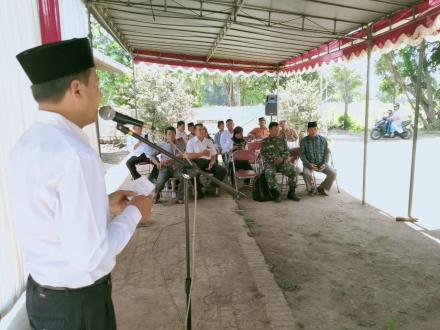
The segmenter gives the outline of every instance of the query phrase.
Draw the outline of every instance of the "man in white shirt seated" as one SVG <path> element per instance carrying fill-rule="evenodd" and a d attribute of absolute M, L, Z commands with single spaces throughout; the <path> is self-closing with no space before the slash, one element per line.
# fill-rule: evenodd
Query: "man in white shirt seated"
<path fill-rule="evenodd" d="M 175 178 L 179 180 L 176 199 L 177 203 L 182 204 L 184 195 L 183 184 L 181 170 L 174 160 L 163 154 L 161 156 L 159 173 L 156 185 L 156 190 L 155 203 L 158 203 L 160 200 L 160 194 L 164 187 L 169 178 Z M 165 129 L 165 141 L 158 145 L 165 150 L 171 153 L 177 157 L 182 158 L 183 154 L 185 151 L 185 144 L 182 139 L 176 139 L 176 131 L 174 127 L 170 126 Z M 160 152 L 155 150 L 154 157 L 156 161 L 158 161 L 156 157 Z"/>
<path fill-rule="evenodd" d="M 127 160 L 126 165 L 129 170 L 134 181 L 142 175 L 136 170 L 136 165 L 143 162 L 146 162 L 153 165 L 153 169 L 149 175 L 148 179 L 153 182 L 156 180 L 159 172 L 158 168 L 159 162 L 153 157 L 154 149 L 132 136 L 127 136 L 127 148 L 130 153 L 130 158 Z M 138 126 L 133 126 L 133 130 L 136 134 L 141 135 L 142 133 L 142 127 Z M 148 138 L 147 134 L 145 137 Z"/>
<path fill-rule="evenodd" d="M 195 137 L 195 126 L 193 122 L 191 122 L 187 124 L 187 126 L 189 133 L 186 138 L 187 140 L 188 141 L 193 138 Z"/>
<path fill-rule="evenodd" d="M 186 154 L 189 159 L 195 162 L 200 169 L 209 173 L 213 173 L 215 178 L 222 181 L 226 175 L 226 169 L 216 164 L 217 151 L 213 142 L 207 138 L 207 131 L 202 124 L 195 124 L 195 137 L 188 141 L 186 148 Z M 197 181 L 198 196 L 203 197 L 202 185 L 198 176 Z M 216 196 L 218 193 L 218 187 L 215 183 L 210 186 L 216 190 Z"/>
<path fill-rule="evenodd" d="M 230 142 L 233 136 L 234 127 L 235 125 L 232 119 L 227 119 L 226 122 L 226 130 L 224 130 L 220 138 L 220 145 L 223 153 L 227 154 L 229 151 L 227 147 L 228 144 L 230 144 Z"/>
<path fill-rule="evenodd" d="M 181 120 L 177 122 L 176 139 L 182 139 L 186 145 L 187 139 L 187 134 L 185 131 L 185 122 Z"/>
<path fill-rule="evenodd" d="M 11 152 L 9 175 L 11 181 L 9 185 L 15 232 L 24 258 L 25 269 L 29 272 L 26 291 L 26 307 L 31 329 L 79 329 L 112 330 L 116 329 L 115 313 L 111 297 L 112 290 L 110 273 L 115 266 L 116 258 L 131 238 L 139 222 L 148 219 L 152 205 L 152 198 L 138 195 L 129 200 L 136 192 L 120 191 L 107 195 L 101 160 L 95 150 L 90 146 L 88 138 L 81 128 L 96 121 L 100 98 L 99 85 L 89 41 L 86 37 L 47 44 L 27 50 L 17 55 L 18 60 L 31 82 L 32 93 L 38 105 L 36 120 L 20 138 Z"/>

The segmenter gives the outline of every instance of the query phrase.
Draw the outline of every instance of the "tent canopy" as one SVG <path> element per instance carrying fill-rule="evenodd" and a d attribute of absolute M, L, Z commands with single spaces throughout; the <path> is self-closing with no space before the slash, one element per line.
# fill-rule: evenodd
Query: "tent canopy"
<path fill-rule="evenodd" d="M 94 16 L 133 57 L 134 61 L 179 67 L 240 72 L 294 72 L 312 68 L 323 63 L 360 54 L 367 49 L 367 28 L 372 30 L 373 46 L 382 48 L 390 42 L 397 43 L 403 35 L 409 37 L 417 33 L 437 33 L 439 28 L 437 18 L 440 11 L 440 0 L 365 0 L 361 1 L 339 0 L 137 0 L 86 0 L 87 5 Z"/>

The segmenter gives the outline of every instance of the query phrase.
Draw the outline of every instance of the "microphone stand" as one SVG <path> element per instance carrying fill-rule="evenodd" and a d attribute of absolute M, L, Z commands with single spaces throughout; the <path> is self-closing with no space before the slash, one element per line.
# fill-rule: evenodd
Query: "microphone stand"
<path fill-rule="evenodd" d="M 152 148 L 169 157 L 181 168 L 183 180 L 180 184 L 184 184 L 184 194 L 185 216 L 185 229 L 186 251 L 186 270 L 185 287 L 187 311 L 186 324 L 186 329 L 191 330 L 192 326 L 191 321 L 191 301 L 190 299 L 191 285 L 190 245 L 189 214 L 189 183 L 191 179 L 201 175 L 207 178 L 208 182 L 212 182 L 224 188 L 232 194 L 234 198 L 247 197 L 243 193 L 236 191 L 232 186 L 221 181 L 214 177 L 212 177 L 207 173 L 199 169 L 197 165 L 192 161 L 178 157 L 145 138 L 135 133 L 125 126 L 119 123 L 118 122 L 116 128 L 123 133 L 129 135 L 146 144 Z"/>

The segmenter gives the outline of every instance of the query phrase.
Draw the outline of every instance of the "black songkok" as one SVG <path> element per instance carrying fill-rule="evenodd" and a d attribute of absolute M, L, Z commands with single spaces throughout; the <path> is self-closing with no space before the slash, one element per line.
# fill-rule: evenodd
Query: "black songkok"
<path fill-rule="evenodd" d="M 43 45 L 23 51 L 16 56 L 23 69 L 31 81 L 34 85 L 52 81 L 70 75 L 75 74 L 95 66 L 91 47 L 88 38 L 72 39 Z"/>

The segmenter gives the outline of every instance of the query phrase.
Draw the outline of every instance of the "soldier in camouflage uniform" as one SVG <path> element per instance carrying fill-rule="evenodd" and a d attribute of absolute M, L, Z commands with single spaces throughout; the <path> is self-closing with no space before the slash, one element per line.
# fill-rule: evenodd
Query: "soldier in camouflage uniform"
<path fill-rule="evenodd" d="M 287 198 L 298 202 L 300 199 L 295 193 L 297 182 L 297 175 L 290 156 L 286 141 L 283 139 L 278 137 L 279 133 L 279 124 L 276 122 L 271 122 L 269 126 L 270 136 L 264 139 L 261 145 L 261 155 L 264 165 L 264 173 L 270 189 L 277 203 L 281 201 L 281 196 L 275 176 L 277 172 L 281 172 L 288 177 L 289 190 Z"/>

